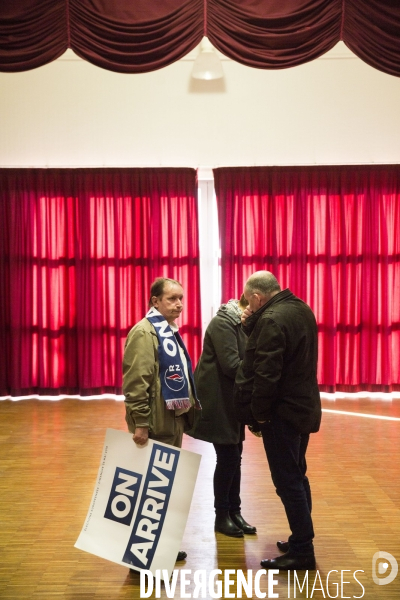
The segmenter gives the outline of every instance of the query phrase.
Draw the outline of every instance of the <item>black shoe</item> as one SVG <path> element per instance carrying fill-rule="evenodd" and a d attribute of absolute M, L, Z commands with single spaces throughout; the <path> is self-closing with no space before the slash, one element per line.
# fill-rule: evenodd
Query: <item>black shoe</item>
<path fill-rule="evenodd" d="M 226 512 L 216 514 L 214 530 L 230 537 L 241 538 L 244 536 L 243 532 L 232 520 L 227 510 Z"/>
<path fill-rule="evenodd" d="M 276 544 L 279 550 L 284 553 L 288 552 L 289 548 L 289 542 L 287 541 L 278 541 L 277 544 Z"/>
<path fill-rule="evenodd" d="M 314 553 L 302 554 L 295 554 L 289 551 L 283 555 L 273 559 L 265 559 L 260 562 L 261 566 L 266 569 L 293 570 L 316 570 L 316 565 Z"/>
<path fill-rule="evenodd" d="M 235 514 L 230 513 L 231 520 L 232 520 L 234 524 L 246 534 L 255 534 L 257 530 L 256 527 L 250 525 L 245 521 L 240 513 L 233 513 Z"/>

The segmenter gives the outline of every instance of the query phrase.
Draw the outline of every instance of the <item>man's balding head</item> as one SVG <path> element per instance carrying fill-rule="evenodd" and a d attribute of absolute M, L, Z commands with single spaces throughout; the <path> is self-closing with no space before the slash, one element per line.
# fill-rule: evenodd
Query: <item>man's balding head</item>
<path fill-rule="evenodd" d="M 262 270 L 254 273 L 249 277 L 245 284 L 244 293 L 246 299 L 248 300 L 250 309 L 254 312 L 269 301 L 271 298 L 281 291 L 280 286 L 275 276 L 269 271 Z"/>

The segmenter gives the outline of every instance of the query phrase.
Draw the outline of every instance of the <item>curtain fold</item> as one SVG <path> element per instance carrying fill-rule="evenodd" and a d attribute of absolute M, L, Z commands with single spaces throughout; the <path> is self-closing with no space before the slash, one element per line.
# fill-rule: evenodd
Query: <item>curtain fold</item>
<path fill-rule="evenodd" d="M 100 67 L 117 72 L 135 73 L 150 72 L 166 66 L 180 59 L 197 46 L 203 37 L 203 0 L 166 0 L 155 2 L 151 0 L 120 1 L 110 0 L 69 0 L 69 4 L 71 47 L 77 55 Z"/>
<path fill-rule="evenodd" d="M 0 169 L 0 344 L 4 358 L 0 362 L 0 395 L 53 394 L 76 394 L 121 393 L 123 344 L 130 328 L 146 314 L 151 282 L 159 275 L 179 279 L 185 289 L 185 307 L 180 322 L 180 330 L 194 363 L 201 351 L 201 315 L 199 299 L 199 262 L 196 171 L 192 169 Z"/>
<path fill-rule="evenodd" d="M 372 67 L 391 75 L 400 76 L 400 3 L 395 0 L 346 0 L 344 6 L 342 39 L 352 52 L 359 58 Z"/>
<path fill-rule="evenodd" d="M 210 0 L 208 4 L 208 18 L 207 29 L 210 40 L 216 48 L 230 58 L 247 66 L 264 69 L 276 69 L 292 67 L 313 60 L 331 49 L 340 39 L 342 0 L 302 0 L 260 1 L 256 3 L 252 0 Z"/>
<path fill-rule="evenodd" d="M 143 73 L 162 68 L 180 59 L 197 46 L 204 35 L 226 56 L 247 66 L 263 69 L 288 68 L 311 61 L 325 53 L 341 40 L 361 59 L 373 67 L 391 75 L 400 76 L 400 4 L 395 0 L 164 0 L 118 0 L 16 0 L 0 6 L 0 70 L 8 72 L 24 71 L 41 66 L 57 58 L 70 47 L 78 56 L 96 65 L 112 71 L 128 73 Z"/>
<path fill-rule="evenodd" d="M 395 391 L 400 389 L 400 165 L 379 166 L 299 167 L 220 168 L 214 170 L 220 229 L 222 285 L 222 300 L 240 296 L 247 277 L 254 271 L 266 269 L 275 273 L 283 289 L 288 287 L 311 306 L 316 315 L 319 333 L 319 383 L 322 391 Z"/>
<path fill-rule="evenodd" d="M 116 2 L 112 0 L 38 0 L 32 4 L 32 0 L 19 0 L 4 7 L 0 7 L 0 70 L 8 72 L 24 71 L 41 66 L 57 58 L 70 48 L 79 56 L 95 65 L 115 72 L 132 73 L 149 72 L 166 66 L 180 59 L 198 45 L 203 36 L 204 28 L 203 18 L 204 8 L 203 0 L 166 0 L 162 2 L 150 0 L 120 0 Z"/>
<path fill-rule="evenodd" d="M 25 71 L 39 67 L 57 59 L 64 53 L 69 46 L 68 31 L 67 0 L 41 0 L 33 2 L 29 0 L 17 0 L 13 2 L 2 2 L 0 6 L 0 71 L 9 72 Z"/>

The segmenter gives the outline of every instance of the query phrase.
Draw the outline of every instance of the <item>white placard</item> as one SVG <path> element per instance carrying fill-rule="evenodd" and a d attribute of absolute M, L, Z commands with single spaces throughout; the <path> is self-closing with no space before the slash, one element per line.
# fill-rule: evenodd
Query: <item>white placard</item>
<path fill-rule="evenodd" d="M 133 442 L 131 433 L 111 429 L 107 429 L 100 467 L 88 514 L 75 547 L 137 571 L 144 569 L 154 573 L 158 569 L 166 569 L 171 577 L 185 529 L 201 458 L 199 454 L 151 440 L 143 446 L 138 446 Z"/>

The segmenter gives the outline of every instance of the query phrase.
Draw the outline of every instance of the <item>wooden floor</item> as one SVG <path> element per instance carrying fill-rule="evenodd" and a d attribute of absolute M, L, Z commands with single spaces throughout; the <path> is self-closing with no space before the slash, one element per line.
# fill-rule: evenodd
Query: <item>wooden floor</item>
<path fill-rule="evenodd" d="M 48 401 L 30 400 L 14 402 L 0 401 L 1 430 L 0 475 L 0 510 L 1 526 L 0 599 L 5 600 L 28 599 L 108 600 L 140 598 L 139 575 L 120 566 L 74 548 L 88 510 L 100 461 L 106 427 L 125 430 L 123 403 L 111 400 L 84 401 L 74 400 Z M 326 579 L 329 571 L 337 570 L 329 575 L 331 597 L 361 597 L 371 599 L 400 599 L 400 573 L 390 585 L 375 585 L 372 579 L 372 557 L 378 551 L 390 552 L 400 563 L 400 401 L 345 400 L 325 401 L 326 409 L 395 417 L 399 420 L 382 420 L 360 416 L 324 412 L 322 430 L 312 436 L 308 456 L 309 473 L 313 494 L 313 511 L 317 565 L 322 584 L 318 580 L 311 596 L 316 573 L 309 571 L 309 590 L 288 593 L 287 573 L 277 575 L 278 585 L 273 589 L 282 598 L 328 598 Z M 213 533 L 213 513 L 212 478 L 215 461 L 213 446 L 184 436 L 184 447 L 203 455 L 194 498 L 182 545 L 189 558 L 177 568 L 189 570 L 237 569 L 258 571 L 260 559 L 277 556 L 275 541 L 288 536 L 287 521 L 281 504 L 272 487 L 261 441 L 248 433 L 245 444 L 242 485 L 242 507 L 244 517 L 258 528 L 258 535 L 236 540 Z M 356 575 L 363 587 L 352 577 L 355 570 L 362 570 Z M 345 583 L 341 592 L 340 579 L 342 570 Z M 229 591 L 236 597 L 235 585 Z M 161 598 L 167 597 L 162 587 Z M 175 598 L 181 598 L 178 588 Z"/>

